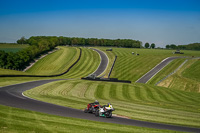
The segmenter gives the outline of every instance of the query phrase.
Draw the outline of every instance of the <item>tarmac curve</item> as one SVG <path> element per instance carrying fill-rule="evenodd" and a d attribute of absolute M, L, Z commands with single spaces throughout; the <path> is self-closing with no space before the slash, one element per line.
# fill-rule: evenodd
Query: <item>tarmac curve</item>
<path fill-rule="evenodd" d="M 160 71 L 167 65 L 172 61 L 175 59 L 180 58 L 184 58 L 182 57 L 169 57 L 165 59 L 163 61 L 157 65 L 152 69 L 144 75 L 139 79 L 135 82 L 139 83 L 146 83 Z"/>
<path fill-rule="evenodd" d="M 13 107 L 30 110 L 49 114 L 61 116 L 66 117 L 71 117 L 75 118 L 86 119 L 96 121 L 111 123 L 126 125 L 130 125 L 135 126 L 152 128 L 161 129 L 190 132 L 200 132 L 200 128 L 185 127 L 183 126 L 172 125 L 157 123 L 142 121 L 136 120 L 117 117 L 107 118 L 95 117 L 94 115 L 85 113 L 81 110 L 71 108 L 57 105 L 32 99 L 25 96 L 23 94 L 24 91 L 31 89 L 44 84 L 56 81 L 63 80 L 65 79 L 51 79 L 49 80 L 42 80 L 23 83 L 1 87 L 0 88 L 0 104 Z M 102 61 L 106 56 L 102 57 L 100 53 L 101 59 Z M 98 69 L 101 69 L 100 65 Z"/>
<path fill-rule="evenodd" d="M 96 121 L 111 123 L 135 126 L 152 128 L 161 129 L 165 129 L 178 131 L 193 132 L 200 132 L 200 128 L 185 127 L 183 126 L 172 125 L 157 123 L 142 121 L 136 120 L 117 117 L 107 118 L 95 117 L 95 115 L 87 113 L 84 113 L 83 110 L 73 109 L 74 108 L 65 107 L 53 104 L 40 101 L 29 98 L 23 95 L 24 90 L 25 91 L 41 85 L 55 81 L 63 80 L 61 79 L 53 79 L 51 80 L 42 80 L 23 83 L 8 86 L 2 87 L 0 89 L 0 104 L 13 107 L 30 110 L 49 114 L 61 116 L 66 117 L 71 117 L 75 118 L 86 119 Z"/>

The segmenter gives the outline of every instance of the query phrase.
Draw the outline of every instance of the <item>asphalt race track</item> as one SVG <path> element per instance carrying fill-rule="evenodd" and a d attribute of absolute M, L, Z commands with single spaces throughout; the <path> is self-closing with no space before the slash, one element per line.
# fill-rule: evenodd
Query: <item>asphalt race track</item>
<path fill-rule="evenodd" d="M 173 60 L 179 58 L 183 58 L 181 57 L 171 57 L 167 58 L 164 60 L 159 64 L 147 73 L 138 80 L 135 82 L 140 83 L 146 83 L 155 75 L 161 70 L 168 64 Z"/>
<path fill-rule="evenodd" d="M 61 80 L 65 80 L 63 79 L 53 79 L 49 80 L 42 80 L 29 82 L 18 84 L 2 87 L 0 87 L 0 104 L 13 107 L 25 109 L 55 115 L 66 117 L 71 117 L 76 118 L 85 119 L 110 123 L 114 123 L 119 124 L 136 126 L 154 128 L 161 129 L 165 129 L 178 131 L 193 132 L 200 132 L 200 128 L 195 128 L 187 127 L 172 125 L 158 123 L 148 122 L 136 120 L 117 117 L 107 118 L 95 117 L 95 115 L 94 114 L 84 113 L 83 110 L 74 109 L 57 105 L 40 101 L 29 98 L 23 95 L 24 90 L 25 91 L 41 85 L 55 81 Z M 99 68 L 95 71 L 97 75 L 102 73 L 105 69 L 107 65 L 102 65 L 100 64 Z M 105 60 L 106 56 L 101 56 L 101 53 L 100 55 L 102 60 L 101 63 Z"/>
<path fill-rule="evenodd" d="M 94 75 L 98 76 L 104 72 L 107 67 L 108 63 L 108 58 L 106 54 L 102 51 L 97 49 L 91 48 L 92 49 L 99 53 L 101 60 L 101 62 L 99 66 L 95 72 L 92 74 L 96 74 Z"/>
<path fill-rule="evenodd" d="M 136 126 L 153 128 L 162 129 L 166 129 L 179 131 L 194 132 L 200 132 L 200 128 L 194 128 L 178 126 L 163 124 L 148 122 L 135 120 L 123 118 L 116 117 L 110 118 L 105 118 L 97 117 L 96 118 L 94 114 L 85 113 L 81 110 L 74 109 L 57 105 L 52 104 L 32 99 L 23 96 L 22 92 L 38 86 L 51 82 L 59 80 L 60 79 L 55 80 L 55 79 L 51 80 L 44 80 L 29 82 L 13 85 L 2 87 L 0 89 L 0 104 L 13 107 L 25 109 L 55 115 L 67 117 L 71 117 L 85 119 L 97 121 L 112 123 Z"/>

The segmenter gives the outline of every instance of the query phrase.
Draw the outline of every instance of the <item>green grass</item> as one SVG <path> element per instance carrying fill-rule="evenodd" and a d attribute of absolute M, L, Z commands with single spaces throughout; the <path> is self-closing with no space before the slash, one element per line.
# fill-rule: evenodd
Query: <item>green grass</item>
<path fill-rule="evenodd" d="M 97 52 L 87 48 L 81 48 L 82 50 L 82 55 L 80 59 L 77 64 L 73 67 L 72 68 L 68 73 L 60 77 L 63 78 L 79 78 L 87 76 L 90 74 L 92 74 L 98 67 L 100 63 L 100 58 L 98 53 Z"/>
<path fill-rule="evenodd" d="M 28 73 L 20 71 L 12 70 L 8 69 L 4 69 L 0 68 L 0 75 L 24 75 L 28 74 Z"/>
<path fill-rule="evenodd" d="M 78 48 L 68 47 L 59 47 L 58 46 L 59 50 L 41 59 L 37 62 L 29 69 L 26 72 L 37 75 L 44 75 L 59 74 L 65 71 L 77 60 L 80 53 L 80 50 Z"/>
<path fill-rule="evenodd" d="M 161 86 L 169 88 L 182 90 L 186 91 L 195 92 L 200 92 L 200 86 L 199 75 L 200 67 L 198 67 L 199 63 L 199 60 L 197 59 L 192 59 L 188 61 L 183 65 L 184 66 L 180 68 L 177 72 L 166 79 L 157 85 L 160 86 Z"/>
<path fill-rule="evenodd" d="M 30 45 L 24 44 L 25 45 L 17 44 L 0 44 L 0 50 L 2 50 L 6 52 L 14 52 L 15 53 L 23 49 L 28 47 Z"/>
<path fill-rule="evenodd" d="M 5 86 L 15 84 L 27 82 L 31 81 L 42 80 L 48 79 L 50 78 L 46 78 L 34 77 L 0 77 L 0 86 Z"/>
<path fill-rule="evenodd" d="M 181 55 L 176 54 L 172 54 L 172 52 L 175 50 L 170 50 L 150 49 L 145 49 L 117 48 L 113 48 L 113 53 L 118 56 L 117 60 L 114 67 L 111 77 L 116 78 L 118 78 L 124 80 L 129 80 L 133 82 L 134 82 L 137 80 L 154 67 L 164 59 L 171 56 L 200 56 L 200 52 L 198 51 L 182 51 L 186 54 Z M 133 55 L 132 56 L 132 52 L 134 52 L 140 54 L 139 56 Z"/>
<path fill-rule="evenodd" d="M 162 83 L 162 86 L 169 83 L 168 81 L 173 81 L 168 88 L 161 87 L 148 84 L 142 84 L 134 83 L 130 84 L 102 82 L 95 82 L 75 79 L 71 80 L 54 82 L 26 91 L 25 94 L 36 99 L 74 108 L 81 109 L 85 108 L 88 103 L 98 99 L 102 105 L 111 102 L 116 110 L 114 114 L 130 117 L 130 118 L 134 119 L 172 124 L 196 127 L 200 127 L 200 93 L 194 93 L 199 91 L 198 72 L 198 68 L 196 71 L 196 77 L 194 74 L 190 75 L 189 72 L 200 65 L 193 60 L 189 60 L 178 72 Z M 38 113 L 31 111 L 22 111 L 18 108 L 16 113 L 14 108 L 0 106 L 0 116 L 7 116 L 0 120 L 0 130 L 7 132 L 21 131 L 26 133 L 30 128 L 30 131 L 63 132 L 63 131 L 76 132 L 88 131 L 86 129 L 92 124 L 97 128 L 99 132 L 105 132 L 105 128 L 110 129 L 109 132 L 155 132 L 153 131 L 164 132 L 159 130 L 120 125 L 101 123 L 71 118 L 66 118 Z M 200 56 L 199 51 L 183 51 L 185 55 L 173 55 L 171 52 L 175 50 L 141 49 L 113 48 L 113 52 L 106 52 L 110 59 L 109 66 L 105 73 L 107 74 L 111 66 L 114 55 L 116 54 L 118 58 L 111 77 L 127 80 L 135 81 L 165 58 L 171 56 Z M 79 62 L 66 74 L 57 78 L 78 78 L 86 76 L 94 72 L 97 68 L 99 66 L 100 60 L 98 53 L 86 48 L 82 48 L 83 54 Z M 47 78 L 0 78 L 0 86 L 2 86 L 29 81 L 43 79 L 49 79 Z M 156 77 L 149 83 L 153 83 L 177 68 L 177 66 L 184 61 L 180 59 L 171 63 L 163 69 L 156 79 Z M 20 120 L 15 114 L 27 115 Z M 139 53 L 139 56 L 132 55 L 131 52 Z M 94 132 L 98 131 L 92 127 L 90 131 Z M 107 48 L 98 48 L 104 50 Z M 186 91 L 192 91 L 194 92 L 184 92 Z M 23 122 L 27 120 L 27 124 Z M 76 129 L 72 128 L 76 125 Z M 181 87 L 186 86 L 184 89 Z"/>
<path fill-rule="evenodd" d="M 161 130 L 157 129 L 153 129 L 141 127 L 130 126 L 115 124 L 92 121 L 74 118 L 56 116 L 54 115 L 50 115 L 42 113 L 20 109 L 4 106 L 0 105 L 0 117 L 1 115 L 0 124 L 0 132 L 4 133 L 11 132 L 13 133 L 18 132 L 26 133 L 27 132 L 74 132 L 72 133 L 79 132 L 83 133 L 92 132 L 98 133 L 107 132 L 112 132 L 125 133 L 130 132 L 130 133 L 134 132 L 138 132 L 138 133 L 142 132 L 146 133 L 153 132 L 151 133 L 164 132 L 174 132 L 176 131 Z"/>
<path fill-rule="evenodd" d="M 185 69 L 182 73 L 182 74 L 184 77 L 192 79 L 200 82 L 200 59 L 196 59 L 194 63 L 189 67 Z"/>
<path fill-rule="evenodd" d="M 120 115 L 126 116 L 131 118 L 140 120 L 158 122 L 189 126 L 200 127 L 200 94 L 181 91 L 177 90 L 169 89 L 147 85 L 139 84 L 132 84 L 118 83 L 100 82 L 96 82 L 81 80 L 70 80 L 66 81 L 60 81 L 54 82 L 32 89 L 25 92 L 25 95 L 40 100 L 52 103 L 79 109 L 84 109 L 88 103 L 92 102 L 97 98 L 101 104 L 106 104 L 107 102 L 111 102 L 116 110 L 114 113 Z"/>
<path fill-rule="evenodd" d="M 82 48 L 82 55 L 78 63 L 66 74 L 62 76 L 56 77 L 53 78 L 60 78 L 58 79 L 65 78 L 80 78 L 86 76 L 87 76 L 95 71 L 99 65 L 100 61 L 100 59 L 98 53 L 87 48 Z M 10 77 L 0 77 L 0 86 L 4 86 L 18 83 L 22 83 L 24 82 L 37 80 L 44 79 L 51 79 L 49 78 L 38 78 L 22 77 L 18 78 Z M 22 72 L 13 70 L 4 69 L 0 69 L 1 70 L 0 73 L 1 75 L 6 74 L 27 74 L 26 72 Z M 70 60 L 68 64 L 71 64 L 66 66 L 69 67 L 73 62 Z M 33 70 L 37 73 L 39 74 L 41 74 L 35 71 L 37 70 Z M 80 52 L 77 52 L 77 56 L 79 53 Z M 52 55 L 48 55 L 46 57 L 50 56 Z M 65 63 L 67 62 L 63 61 L 63 63 Z M 65 60 L 64 58 L 62 59 Z"/>

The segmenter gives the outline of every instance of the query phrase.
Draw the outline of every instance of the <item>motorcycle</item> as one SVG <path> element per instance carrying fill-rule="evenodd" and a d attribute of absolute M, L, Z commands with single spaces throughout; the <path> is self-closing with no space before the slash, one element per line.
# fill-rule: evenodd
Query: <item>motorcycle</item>
<path fill-rule="evenodd" d="M 86 113 L 95 113 L 96 111 L 96 110 L 100 109 L 98 108 L 102 106 L 99 104 L 90 103 L 87 105 L 87 109 L 86 107 L 84 111 Z"/>
<path fill-rule="evenodd" d="M 103 107 L 99 107 L 99 108 L 100 109 L 96 110 L 95 115 L 96 117 L 100 116 L 101 117 L 111 118 L 112 116 L 112 111 L 116 110 L 111 106 L 113 105 L 110 104 L 107 106 L 104 105 Z"/>

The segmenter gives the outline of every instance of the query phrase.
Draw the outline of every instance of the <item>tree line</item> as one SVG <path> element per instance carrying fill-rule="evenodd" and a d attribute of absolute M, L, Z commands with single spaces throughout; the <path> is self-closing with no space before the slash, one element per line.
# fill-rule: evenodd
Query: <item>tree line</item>
<path fill-rule="evenodd" d="M 144 44 L 145 48 L 153 48 L 154 49 L 156 45 L 154 44 L 156 43 L 152 43 L 151 45 L 147 42 L 146 44 L 145 42 L 145 46 Z"/>
<path fill-rule="evenodd" d="M 24 38 L 26 37 L 22 37 L 16 42 L 19 44 L 29 44 L 30 46 L 15 53 L 9 52 L 7 52 L 0 50 L 0 67 L 2 68 L 19 70 L 23 70 L 32 61 L 38 56 L 53 49 L 57 46 L 59 45 L 82 46 L 113 46 L 120 47 L 137 48 L 141 48 L 143 43 L 137 40 L 125 39 L 114 39 L 116 40 L 108 39 L 86 38 L 78 38 L 74 37 L 72 38 L 59 36 L 61 37 L 51 36 L 33 36 L 28 39 Z"/>
<path fill-rule="evenodd" d="M 172 49 L 185 50 L 200 50 L 200 43 L 190 43 L 192 44 L 184 45 L 177 45 L 173 44 L 169 45 L 166 45 L 166 49 Z"/>

